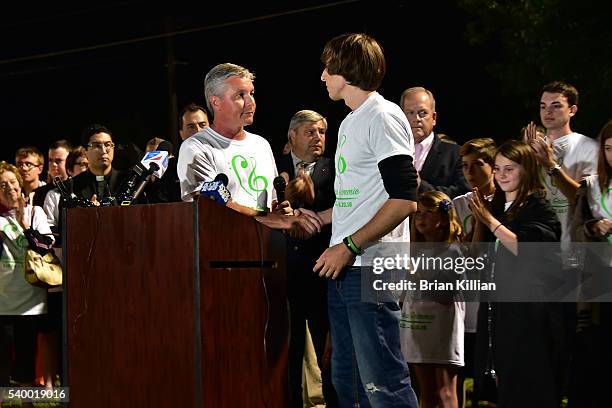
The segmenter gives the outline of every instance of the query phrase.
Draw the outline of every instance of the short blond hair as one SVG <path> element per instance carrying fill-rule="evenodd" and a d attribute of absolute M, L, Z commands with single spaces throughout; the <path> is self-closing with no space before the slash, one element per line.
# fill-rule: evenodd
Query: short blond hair
<path fill-rule="evenodd" d="M 0 161 L 0 174 L 2 174 L 7 171 L 8 171 L 12 172 L 15 176 L 21 188 L 22 186 L 23 188 L 23 179 L 20 174 L 17 167 L 11 164 L 4 161 Z"/>

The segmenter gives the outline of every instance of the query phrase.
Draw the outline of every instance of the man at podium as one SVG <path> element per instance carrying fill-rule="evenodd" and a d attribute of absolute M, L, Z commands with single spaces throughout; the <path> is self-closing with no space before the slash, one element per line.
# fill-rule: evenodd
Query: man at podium
<path fill-rule="evenodd" d="M 231 195 L 231 200 L 227 203 L 228 207 L 248 215 L 256 215 L 271 208 L 272 201 L 275 197 L 272 180 L 278 175 L 274 157 L 268 141 L 261 136 L 248 132 L 243 128 L 253 123 L 256 106 L 254 95 L 254 75 L 246 68 L 230 63 L 223 63 L 212 68 L 205 77 L 205 95 L 207 106 L 213 117 L 211 125 L 184 141 L 180 149 L 177 172 L 180 180 L 181 194 L 183 201 L 192 201 L 198 187 L 203 182 L 212 181 L 220 174 L 225 174 L 228 178 L 227 187 Z"/>

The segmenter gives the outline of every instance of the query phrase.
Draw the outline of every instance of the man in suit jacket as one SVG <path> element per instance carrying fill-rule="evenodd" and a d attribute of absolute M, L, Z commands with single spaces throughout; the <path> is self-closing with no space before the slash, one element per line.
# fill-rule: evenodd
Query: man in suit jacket
<path fill-rule="evenodd" d="M 434 134 L 433 130 L 436 123 L 437 115 L 435 108 L 435 100 L 433 94 L 427 89 L 419 87 L 405 89 L 401 96 L 400 105 L 410 123 L 415 143 L 415 158 L 414 165 L 420 177 L 419 193 L 433 190 L 442 191 L 452 198 L 470 191 L 462 171 L 462 163 L 459 153 L 459 146 L 455 144 L 444 142 Z"/>
<path fill-rule="evenodd" d="M 331 235 L 331 225 L 324 226 L 320 233 L 307 240 L 296 239 L 288 236 L 287 240 L 288 290 L 291 326 L 289 352 L 289 382 L 291 407 L 302 407 L 302 365 L 306 336 L 306 322 L 307 320 L 323 381 L 323 393 L 328 407 L 335 406 L 335 396 L 328 367 L 322 364 L 329 327 L 327 304 L 327 280 L 311 272 L 317 259 L 328 246 Z M 311 110 L 303 110 L 296 113 L 290 121 L 288 136 L 291 152 L 278 160 L 278 172 L 289 181 L 286 190 L 286 199 L 291 202 L 293 208 L 304 208 L 319 211 L 332 207 L 335 200 L 334 187 L 334 170 L 333 159 L 322 157 L 325 147 L 325 133 L 327 129 L 327 120 L 321 115 Z"/>

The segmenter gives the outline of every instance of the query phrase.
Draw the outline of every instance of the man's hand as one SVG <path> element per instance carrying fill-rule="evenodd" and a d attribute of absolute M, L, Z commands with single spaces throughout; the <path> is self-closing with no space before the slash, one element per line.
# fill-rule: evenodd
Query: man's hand
<path fill-rule="evenodd" d="M 339 243 L 325 250 L 323 254 L 318 259 L 312 271 L 316 273 L 318 272 L 319 276 L 333 279 L 337 278 L 346 265 L 353 264 L 355 260 L 355 256 L 343 243 Z"/>
<path fill-rule="evenodd" d="M 556 164 L 554 158 L 552 145 L 547 143 L 543 138 L 537 135 L 535 123 L 532 121 L 527 125 L 524 137 L 524 141 L 531 146 L 535 153 L 538 163 L 546 169 L 553 168 Z"/>
<path fill-rule="evenodd" d="M 95 194 L 93 194 L 90 200 L 95 206 L 100 206 L 100 202 L 97 199 L 97 195 Z"/>
<path fill-rule="evenodd" d="M 255 219 L 268 227 L 276 229 L 282 229 L 291 230 L 297 223 L 298 227 L 305 232 L 301 232 L 304 236 L 309 237 L 320 231 L 321 227 L 323 224 L 321 218 L 315 213 L 309 210 L 300 209 L 294 211 L 294 215 L 286 215 L 275 213 L 266 213 L 263 215 L 254 215 Z"/>
<path fill-rule="evenodd" d="M 282 201 L 284 202 L 278 203 L 275 199 L 272 203 L 272 208 L 271 212 L 281 215 L 293 215 L 294 210 L 293 210 L 289 201 L 288 200 Z"/>
<path fill-rule="evenodd" d="M 295 216 L 291 227 L 288 231 L 291 237 L 304 240 L 310 238 L 321 231 L 321 227 L 323 226 L 323 221 L 316 212 L 305 209 L 298 209 L 293 212 Z"/>
<path fill-rule="evenodd" d="M 596 222 L 595 222 L 592 228 L 594 234 L 600 237 L 605 237 L 611 234 L 612 232 L 612 221 L 608 219 L 602 219 Z"/>

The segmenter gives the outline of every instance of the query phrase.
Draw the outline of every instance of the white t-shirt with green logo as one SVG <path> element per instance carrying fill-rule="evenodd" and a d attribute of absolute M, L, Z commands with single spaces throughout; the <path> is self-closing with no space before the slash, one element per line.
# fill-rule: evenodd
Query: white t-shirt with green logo
<path fill-rule="evenodd" d="M 0 215 L 0 243 L 2 247 L 0 259 L 0 315 L 37 315 L 47 313 L 47 290 L 29 284 L 25 279 L 25 252 L 28 247 L 28 243 L 22 226 L 18 222 L 15 210 L 9 210 Z M 32 227 L 42 234 L 51 236 L 51 232 L 46 215 L 41 207 L 34 207 L 28 204 L 25 208 L 23 219 L 32 220 Z M 34 213 L 32 219 L 32 210 Z"/>
<path fill-rule="evenodd" d="M 253 209 L 260 210 L 271 208 L 271 203 L 275 196 L 273 185 L 274 178 L 278 175 L 274 158 L 270 145 L 267 140 L 255 134 L 246 132 L 246 137 L 242 140 L 234 140 L 226 138 L 209 127 L 185 140 L 181 145 L 177 167 L 177 172 L 180 182 L 182 201 L 192 201 L 192 194 L 202 182 L 211 181 L 220 173 L 227 175 L 229 181 L 227 187 L 234 202 Z"/>
<path fill-rule="evenodd" d="M 597 172 L 598 148 L 597 141 L 575 132 L 556 139 L 553 144 L 554 157 L 556 161 L 570 177 L 577 181 Z M 569 201 L 556 186 L 554 180 L 543 170 L 543 176 L 547 191 L 547 198 L 550 202 L 561 223 L 562 231 L 561 243 L 571 242 L 570 231 Z"/>
<path fill-rule="evenodd" d="M 346 117 L 340 125 L 335 159 L 336 175 L 334 184 L 336 199 L 333 210 L 331 246 L 342 242 L 343 238 L 354 233 L 371 220 L 389 197 L 385 189 L 377 163 L 387 158 L 398 155 L 414 156 L 414 142 L 410 126 L 402 110 L 395 104 L 385 99 L 378 93 L 374 93 L 360 106 Z M 409 242 L 409 229 L 407 219 L 380 241 Z M 360 266 L 362 260 L 358 257 L 353 265 Z"/>

